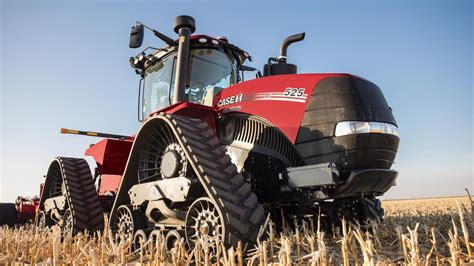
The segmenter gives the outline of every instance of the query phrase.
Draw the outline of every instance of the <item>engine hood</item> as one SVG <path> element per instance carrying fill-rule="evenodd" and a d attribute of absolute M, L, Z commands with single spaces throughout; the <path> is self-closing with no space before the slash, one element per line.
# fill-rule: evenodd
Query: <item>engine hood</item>
<path fill-rule="evenodd" d="M 309 138 L 322 138 L 332 136 L 335 124 L 339 121 L 348 121 L 353 120 L 386 122 L 397 125 L 388 105 L 379 88 L 374 84 L 362 78 L 349 74 L 335 73 L 333 74 L 302 74 L 271 76 L 248 81 L 234 85 L 223 90 L 214 97 L 213 106 L 222 114 L 239 112 L 260 117 L 266 120 L 272 125 L 278 128 L 292 143 L 302 142 Z M 313 134 L 303 134 L 299 132 L 313 132 Z"/>

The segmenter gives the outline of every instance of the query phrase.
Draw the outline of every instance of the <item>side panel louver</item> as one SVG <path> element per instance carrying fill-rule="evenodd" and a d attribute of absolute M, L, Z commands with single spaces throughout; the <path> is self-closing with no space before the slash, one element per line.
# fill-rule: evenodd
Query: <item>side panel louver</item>
<path fill-rule="evenodd" d="M 243 149 L 272 156 L 280 160 L 289 166 L 299 166 L 303 165 L 303 161 L 291 142 L 277 129 L 262 119 L 257 117 L 243 114 L 229 114 L 223 116 L 219 122 L 219 138 L 224 144 Z"/>

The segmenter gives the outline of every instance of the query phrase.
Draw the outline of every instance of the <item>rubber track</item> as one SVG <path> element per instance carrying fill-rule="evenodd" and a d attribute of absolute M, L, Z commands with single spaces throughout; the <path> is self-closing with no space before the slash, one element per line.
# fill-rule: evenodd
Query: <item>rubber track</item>
<path fill-rule="evenodd" d="M 66 188 L 66 196 L 69 208 L 71 209 L 74 221 L 73 223 L 75 231 L 84 231 L 95 232 L 104 229 L 104 218 L 102 209 L 88 163 L 84 159 L 76 158 L 58 157 L 55 159 L 59 162 L 62 175 Z"/>
<path fill-rule="evenodd" d="M 225 147 L 221 143 L 212 129 L 202 120 L 175 115 L 161 115 L 174 125 L 177 136 L 184 146 L 188 159 L 191 164 L 201 183 L 207 192 L 209 197 L 215 201 L 220 209 L 224 219 L 225 227 L 225 234 L 224 241 L 226 245 L 236 246 L 239 240 L 244 243 L 255 243 L 260 227 L 265 222 L 265 214 L 262 206 L 258 201 L 256 196 L 251 190 L 251 186 L 244 179 L 226 153 Z"/>

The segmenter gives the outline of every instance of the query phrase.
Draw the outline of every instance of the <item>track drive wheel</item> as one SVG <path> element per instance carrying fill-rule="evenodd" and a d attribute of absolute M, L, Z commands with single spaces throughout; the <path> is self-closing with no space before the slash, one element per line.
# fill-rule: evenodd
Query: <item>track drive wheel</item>
<path fill-rule="evenodd" d="M 5 225 L 10 226 L 14 226 L 17 222 L 17 211 L 14 203 L 0 203 L 0 226 Z"/>
<path fill-rule="evenodd" d="M 193 250 L 196 245 L 196 243 L 201 242 L 203 248 L 208 248 L 211 250 L 215 250 L 218 244 L 223 240 L 225 233 L 225 226 L 221 211 L 219 209 L 209 198 L 203 197 L 195 200 L 188 210 L 185 222 L 186 222 L 186 228 L 185 233 L 188 246 Z"/>
<path fill-rule="evenodd" d="M 116 213 L 112 216 L 110 224 L 111 229 L 114 234 L 118 240 L 123 241 L 128 241 L 133 239 L 134 235 L 137 230 L 145 228 L 146 223 L 142 213 L 137 212 L 139 211 L 132 210 L 131 206 L 127 205 L 122 205 L 117 209 Z"/>

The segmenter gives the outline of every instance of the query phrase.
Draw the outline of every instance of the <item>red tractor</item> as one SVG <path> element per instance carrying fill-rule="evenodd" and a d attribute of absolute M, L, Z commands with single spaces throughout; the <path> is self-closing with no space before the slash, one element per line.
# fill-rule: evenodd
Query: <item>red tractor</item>
<path fill-rule="evenodd" d="M 304 33 L 294 35 L 283 40 L 278 58 L 270 58 L 261 72 L 243 64 L 252 58 L 248 53 L 232 44 L 224 37 L 193 35 L 196 21 L 190 16 L 178 16 L 174 22 L 174 30 L 180 36 L 175 40 L 138 22 L 131 30 L 130 47 L 137 48 L 142 45 L 145 27 L 167 44 L 162 48 L 148 48 L 130 59 L 131 66 L 140 77 L 139 96 L 139 115 L 142 126 L 134 136 L 125 136 L 68 130 L 62 132 L 96 136 L 105 138 L 86 150 L 85 154 L 93 157 L 97 164 L 93 175 L 85 159 L 57 157 L 49 167 L 39 208 L 38 219 L 41 225 L 60 224 L 65 231 L 73 234 L 82 230 L 95 231 L 103 228 L 104 212 L 110 215 L 110 229 L 137 242 L 146 238 L 164 237 L 168 244 L 182 237 L 191 248 L 199 240 L 207 241 L 211 247 L 220 241 L 228 246 L 255 241 L 269 213 L 278 223 L 281 213 L 298 216 L 317 215 L 329 223 L 337 223 L 342 219 L 359 222 L 382 218 L 383 210 L 377 197 L 383 194 L 395 184 L 398 173 L 391 169 L 399 144 L 396 121 L 379 87 L 366 79 L 349 74 L 297 74 L 297 66 L 287 62 L 287 49 L 290 44 L 304 40 Z M 257 71 L 256 79 L 243 81 L 245 71 Z"/>

